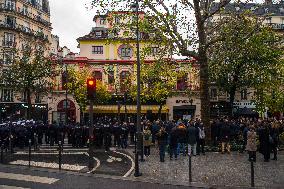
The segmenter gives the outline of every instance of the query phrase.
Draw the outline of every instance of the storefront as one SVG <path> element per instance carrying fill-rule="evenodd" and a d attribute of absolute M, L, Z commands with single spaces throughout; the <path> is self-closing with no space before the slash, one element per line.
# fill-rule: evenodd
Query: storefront
<path fill-rule="evenodd" d="M 125 105 L 121 104 L 119 105 L 95 105 L 94 108 L 94 115 L 95 119 L 98 118 L 105 117 L 105 116 L 119 119 L 123 121 L 127 120 L 128 122 L 133 121 L 135 122 L 137 114 L 137 105 Z M 142 119 L 148 118 L 147 119 L 152 121 L 158 119 L 159 117 L 159 112 L 160 106 L 158 105 L 141 105 L 141 113 Z M 164 120 L 168 119 L 167 117 L 169 112 L 167 106 L 163 105 L 161 111 L 161 119 Z M 84 118 L 85 122 L 88 121 L 89 114 L 88 110 L 88 106 L 86 110 L 84 113 Z"/>
<path fill-rule="evenodd" d="M 201 116 L 200 108 L 201 104 L 200 99 L 194 98 L 196 97 L 190 98 L 189 98 L 181 96 L 176 96 L 178 97 L 172 97 L 167 99 L 166 104 L 169 109 L 169 120 L 187 119 L 187 120 L 191 119 L 200 118 Z"/>

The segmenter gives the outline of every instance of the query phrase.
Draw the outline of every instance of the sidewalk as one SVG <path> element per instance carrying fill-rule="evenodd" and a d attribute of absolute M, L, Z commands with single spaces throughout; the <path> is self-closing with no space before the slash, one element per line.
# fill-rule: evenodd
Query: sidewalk
<path fill-rule="evenodd" d="M 241 154 L 237 152 L 232 152 L 231 154 L 209 153 L 203 155 L 192 157 L 192 179 L 194 183 L 198 183 L 199 185 L 216 186 L 222 187 L 227 186 L 250 187 L 250 162 L 247 160 L 249 156 L 245 153 Z M 132 179 L 153 182 L 182 184 L 184 185 L 188 184 L 188 156 L 179 156 L 177 160 L 170 161 L 169 157 L 166 153 L 166 161 L 163 163 L 159 162 L 158 149 L 154 147 L 151 147 L 151 156 L 147 157 L 145 162 L 139 162 L 140 167 L 140 171 L 143 175 L 143 176 L 136 178 L 132 175 Z M 255 187 L 283 188 L 284 184 L 284 151 L 279 151 L 278 161 L 271 161 L 267 163 L 263 162 L 263 156 L 258 153 L 257 156 L 257 161 L 255 164 Z M 133 155 L 133 151 L 128 149 L 128 153 Z"/>

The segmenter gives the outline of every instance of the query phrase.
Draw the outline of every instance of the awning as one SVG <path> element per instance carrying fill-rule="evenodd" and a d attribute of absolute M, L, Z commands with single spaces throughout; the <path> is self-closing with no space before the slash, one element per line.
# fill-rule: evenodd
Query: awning
<path fill-rule="evenodd" d="M 97 105 L 95 106 L 94 107 L 94 113 L 118 113 L 118 105 Z M 152 111 L 152 113 L 158 113 L 160 106 L 158 105 L 141 105 L 141 113 L 147 113 L 147 111 Z M 127 113 L 137 113 L 137 106 L 135 105 L 127 105 L 126 107 Z M 162 108 L 161 113 L 168 113 L 169 110 L 168 107 L 164 105 Z M 126 106 L 122 105 L 120 107 L 120 113 L 125 113 L 125 107 Z M 88 106 L 86 110 L 85 112 L 88 112 Z"/>

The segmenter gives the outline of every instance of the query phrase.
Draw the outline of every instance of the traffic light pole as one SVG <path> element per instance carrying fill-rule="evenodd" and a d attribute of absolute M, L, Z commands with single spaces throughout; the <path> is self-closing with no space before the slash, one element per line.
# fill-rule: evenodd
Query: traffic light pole
<path fill-rule="evenodd" d="M 89 114 L 89 121 L 90 119 L 89 128 L 89 153 L 88 151 L 89 155 L 89 162 L 88 166 L 89 170 L 92 170 L 94 167 L 94 161 L 93 157 L 94 151 L 94 132 L 93 134 L 94 128 L 94 119 L 93 112 L 94 100 L 92 99 L 90 99 Z"/>

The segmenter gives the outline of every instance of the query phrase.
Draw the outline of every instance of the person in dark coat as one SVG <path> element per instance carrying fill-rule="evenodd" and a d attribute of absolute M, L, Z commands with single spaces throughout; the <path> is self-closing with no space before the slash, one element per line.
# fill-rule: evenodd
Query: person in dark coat
<path fill-rule="evenodd" d="M 164 162 L 165 160 L 165 150 L 167 143 L 168 137 L 168 133 L 166 132 L 164 126 L 163 128 L 162 126 L 156 135 L 157 141 L 158 139 L 159 152 L 160 158 L 160 162 Z"/>
<path fill-rule="evenodd" d="M 177 159 L 177 155 L 178 139 L 178 134 L 177 127 L 175 127 L 170 131 L 169 142 L 170 158 L 171 161 L 174 153 L 175 159 Z"/>
<path fill-rule="evenodd" d="M 274 156 L 272 160 L 277 160 L 277 151 L 279 139 L 279 123 L 275 121 L 275 122 L 272 123 L 272 127 L 271 130 L 270 135 L 272 139 L 272 146 L 271 144 L 273 154 Z"/>
<path fill-rule="evenodd" d="M 230 126 L 228 120 L 223 121 L 225 122 L 221 121 L 220 126 L 220 136 L 222 148 L 222 153 L 224 154 L 225 152 L 225 148 L 227 152 L 230 153 L 230 143 L 229 145 L 230 139 Z"/>
<path fill-rule="evenodd" d="M 188 124 L 190 125 L 189 126 L 187 131 L 188 135 L 187 133 L 188 141 L 188 153 L 189 157 L 191 155 L 191 151 L 193 151 L 193 156 L 196 156 L 196 152 L 197 140 L 196 136 L 198 136 L 198 133 L 197 128 L 195 128 L 192 122 Z"/>
<path fill-rule="evenodd" d="M 270 134 L 269 127 L 267 123 L 264 123 L 264 124 L 260 130 L 259 131 L 260 150 L 260 153 L 262 153 L 264 157 L 264 161 L 267 162 L 269 162 L 270 156 Z"/>

